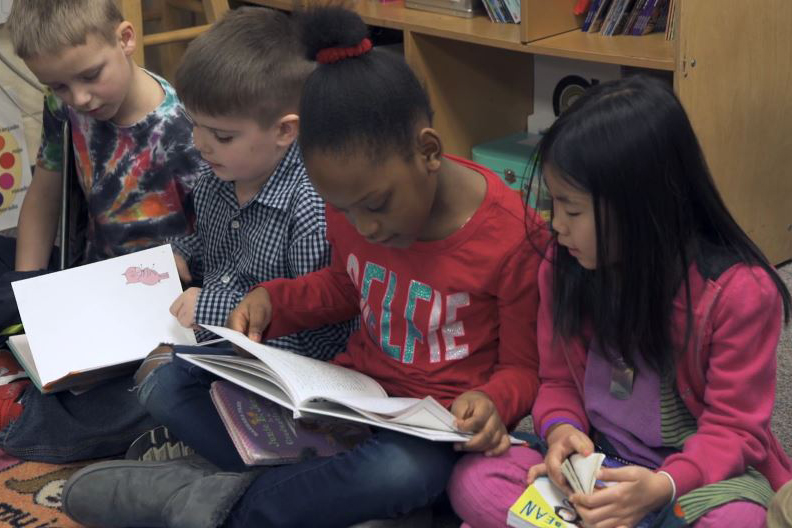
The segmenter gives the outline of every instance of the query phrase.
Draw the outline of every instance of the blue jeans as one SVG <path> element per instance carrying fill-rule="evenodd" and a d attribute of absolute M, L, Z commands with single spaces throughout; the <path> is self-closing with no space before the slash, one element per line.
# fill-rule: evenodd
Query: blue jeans
<path fill-rule="evenodd" d="M 346 526 L 372 519 L 397 517 L 434 502 L 443 492 L 459 454 L 453 450 L 451 444 L 434 442 L 386 430 L 377 430 L 369 439 L 351 450 L 331 457 L 310 459 L 299 463 L 267 468 L 251 485 L 229 514 L 225 527 L 267 526 L 288 527 Z M 176 357 L 173 362 L 157 367 L 141 384 L 138 394 L 144 407 L 179 438 L 206 458 L 226 471 L 239 471 L 245 468 L 216 411 L 208 393 L 209 384 L 218 378 L 206 371 Z M 173 352 L 229 354 L 233 351 L 176 346 Z"/>
<path fill-rule="evenodd" d="M 18 458 L 53 463 L 64 463 L 87 459 L 108 457 L 124 453 L 135 438 L 157 425 L 139 403 L 133 391 L 133 381 L 131 376 L 124 376 L 107 381 L 78 396 L 67 391 L 45 395 L 41 393 L 31 384 L 20 399 L 24 409 L 22 415 L 0 432 L 0 447 L 9 454 Z"/>

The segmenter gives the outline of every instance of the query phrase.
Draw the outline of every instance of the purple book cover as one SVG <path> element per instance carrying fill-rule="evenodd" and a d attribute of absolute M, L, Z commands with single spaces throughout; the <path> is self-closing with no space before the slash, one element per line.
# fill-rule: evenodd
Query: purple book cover
<path fill-rule="evenodd" d="M 292 411 L 230 382 L 222 380 L 211 383 L 210 396 L 243 461 L 248 465 L 274 465 L 292 463 L 309 458 L 329 456 L 350 449 L 370 435 L 370 429 L 364 425 L 341 420 L 325 419 L 318 420 L 310 419 L 294 420 Z"/>
<path fill-rule="evenodd" d="M 644 31 L 657 3 L 657 0 L 648 0 L 644 5 L 639 15 L 636 20 L 636 22 L 632 29 L 631 34 L 637 36 L 643 35 Z"/>

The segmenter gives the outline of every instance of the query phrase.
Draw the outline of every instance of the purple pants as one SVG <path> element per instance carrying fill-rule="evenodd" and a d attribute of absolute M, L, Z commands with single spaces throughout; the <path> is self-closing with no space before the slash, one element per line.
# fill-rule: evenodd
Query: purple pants
<path fill-rule="evenodd" d="M 453 508 L 464 522 L 462 526 L 466 528 L 500 528 L 505 526 L 508 509 L 525 490 L 527 470 L 544 460 L 540 453 L 527 447 L 512 447 L 501 457 L 485 457 L 479 454 L 470 454 L 463 457 L 456 465 L 447 488 Z M 714 509 L 703 516 L 693 525 L 697 528 L 719 528 L 727 526 L 738 526 L 742 528 L 763 528 L 765 524 L 766 511 L 761 505 L 747 501 L 735 501 Z"/>

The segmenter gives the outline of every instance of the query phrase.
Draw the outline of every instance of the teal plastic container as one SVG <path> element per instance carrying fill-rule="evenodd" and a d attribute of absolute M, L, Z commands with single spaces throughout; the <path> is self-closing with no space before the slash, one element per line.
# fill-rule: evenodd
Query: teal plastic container
<path fill-rule="evenodd" d="M 541 187 L 538 192 L 533 188 L 528 188 L 537 158 L 536 147 L 541 136 L 537 134 L 521 133 L 490 141 L 472 147 L 472 160 L 494 171 L 511 188 L 520 192 L 530 205 L 536 209 L 546 217 L 550 206 L 547 194 Z M 539 180 L 537 173 L 533 183 L 534 187 L 538 186 Z"/>

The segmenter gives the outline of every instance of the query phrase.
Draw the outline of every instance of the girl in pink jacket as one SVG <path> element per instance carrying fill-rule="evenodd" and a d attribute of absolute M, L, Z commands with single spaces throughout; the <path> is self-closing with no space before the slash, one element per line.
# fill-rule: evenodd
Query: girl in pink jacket
<path fill-rule="evenodd" d="M 770 430 L 776 375 L 775 351 L 783 318 L 790 319 L 790 295 L 766 258 L 733 219 L 716 190 L 689 120 L 672 90 L 658 80 L 637 76 L 592 87 L 550 128 L 541 143 L 542 176 L 553 202 L 552 217 L 553 241 L 540 268 L 540 304 L 538 330 L 540 388 L 532 411 L 537 438 L 531 447 L 514 447 L 501 457 L 469 455 L 458 462 L 448 488 L 452 505 L 468 527 L 505 526 L 508 509 L 530 482 L 545 474 L 567 494 L 586 527 L 611 528 L 643 526 L 764 527 L 766 507 L 774 491 L 792 477 L 791 463 Z M 572 453 L 589 454 L 595 451 L 608 455 L 599 480 L 609 483 L 590 494 L 572 493 L 559 467 Z"/>

